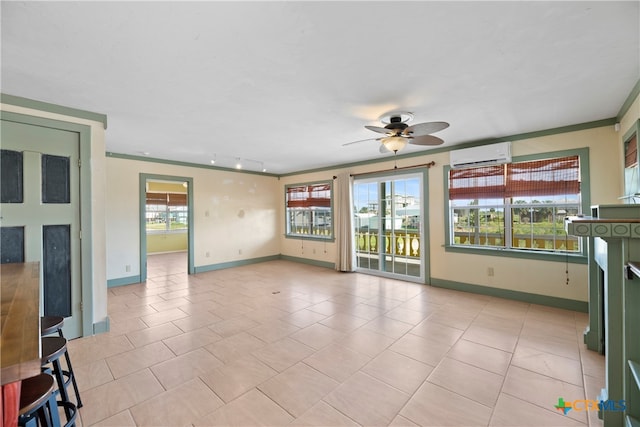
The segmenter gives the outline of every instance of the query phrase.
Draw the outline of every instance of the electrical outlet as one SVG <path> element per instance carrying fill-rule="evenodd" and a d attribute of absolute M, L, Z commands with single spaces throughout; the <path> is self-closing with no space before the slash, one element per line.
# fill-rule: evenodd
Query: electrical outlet
<path fill-rule="evenodd" d="M 125 265 L 125 271 L 127 272 L 131 272 L 131 265 Z"/>
<path fill-rule="evenodd" d="M 208 250 L 205 254 L 205 258 L 206 256 L 207 258 L 210 257 L 210 253 Z"/>
<path fill-rule="evenodd" d="M 242 255 L 242 249 L 239 249 L 238 252 L 239 255 Z"/>
<path fill-rule="evenodd" d="M 487 275 L 490 277 L 494 276 L 494 268 L 492 267 L 488 267 L 487 270 Z"/>
<path fill-rule="evenodd" d="M 316 254 L 316 250 L 315 247 L 313 250 L 313 254 Z"/>

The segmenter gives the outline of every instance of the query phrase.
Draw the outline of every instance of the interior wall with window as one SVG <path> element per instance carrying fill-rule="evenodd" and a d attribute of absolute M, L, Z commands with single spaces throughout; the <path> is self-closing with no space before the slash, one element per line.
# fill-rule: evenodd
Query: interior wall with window
<path fill-rule="evenodd" d="M 640 95 L 638 95 L 624 116 L 620 119 L 620 141 L 623 151 L 625 168 L 623 172 L 624 174 L 624 192 L 627 197 L 624 201 L 627 203 L 640 203 L 640 199 L 637 195 L 640 191 L 640 167 L 637 162 L 639 158 L 638 154 L 640 134 Z"/>
<path fill-rule="evenodd" d="M 432 278 L 436 281 L 440 280 L 478 285 L 580 301 L 587 301 L 587 266 L 579 260 L 559 255 L 552 261 L 524 257 L 514 258 L 499 255 L 499 251 L 492 251 L 491 255 L 484 255 L 476 253 L 453 253 L 444 249 L 432 251 Z M 614 125 L 599 128 L 565 133 L 517 141 L 512 144 L 512 154 L 514 158 L 542 153 L 550 153 L 587 147 L 589 151 L 589 170 L 590 200 L 591 204 L 619 204 L 622 193 L 620 150 Z M 443 182 L 444 177 L 437 177 L 443 192 L 447 183 Z M 434 194 L 439 187 L 434 183 Z M 446 209 L 441 212 L 443 221 Z M 443 204 L 446 196 L 441 193 Z M 490 275 L 489 268 L 494 274 Z"/>
<path fill-rule="evenodd" d="M 579 301 L 587 301 L 587 266 L 583 263 L 565 263 L 561 256 L 557 261 L 447 252 L 445 248 L 447 202 L 445 198 L 444 166 L 449 164 L 449 152 L 439 152 L 435 154 L 398 159 L 396 163 L 390 155 L 387 161 L 350 167 L 349 172 L 355 174 L 393 168 L 395 164 L 400 167 L 422 164 L 434 161 L 435 165 L 428 172 L 429 200 L 426 209 L 430 238 L 428 249 L 430 260 L 431 277 L 426 280 L 438 284 L 450 283 L 483 286 Z M 584 148 L 589 148 L 590 198 L 592 204 L 619 204 L 623 190 L 622 177 L 622 155 L 618 134 L 612 125 L 597 128 L 553 134 L 527 139 L 512 141 L 512 153 L 514 157 Z M 280 223 L 280 247 L 283 255 L 312 261 L 333 263 L 335 259 L 335 242 L 322 242 L 284 237 L 284 216 Z M 279 190 L 280 206 L 285 204 L 284 194 L 287 185 L 325 180 L 343 171 L 343 168 L 281 177 Z M 488 275 L 488 267 L 493 268 L 493 276 Z M 567 285 L 567 268 L 569 280 Z"/>
<path fill-rule="evenodd" d="M 140 244 L 139 239 L 139 192 L 138 185 L 140 173 L 193 178 L 194 242 L 194 263 L 196 268 L 279 255 L 280 251 L 277 233 L 281 220 L 278 193 L 279 185 L 276 177 L 254 174 L 120 158 L 108 156 L 106 164 L 107 188 L 107 279 L 112 280 L 139 275 Z"/>

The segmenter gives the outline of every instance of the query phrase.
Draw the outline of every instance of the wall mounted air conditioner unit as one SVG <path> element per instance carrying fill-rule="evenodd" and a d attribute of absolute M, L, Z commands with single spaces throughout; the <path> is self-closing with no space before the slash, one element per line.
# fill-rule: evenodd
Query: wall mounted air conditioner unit
<path fill-rule="evenodd" d="M 450 151 L 450 166 L 454 169 L 477 167 L 503 164 L 511 162 L 511 142 L 500 143 L 485 145 Z"/>

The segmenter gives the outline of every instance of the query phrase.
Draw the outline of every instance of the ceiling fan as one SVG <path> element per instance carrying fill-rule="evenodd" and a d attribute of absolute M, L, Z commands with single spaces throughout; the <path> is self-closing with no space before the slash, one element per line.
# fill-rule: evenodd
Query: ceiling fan
<path fill-rule="evenodd" d="M 356 141 L 344 144 L 344 146 L 367 141 L 381 141 L 380 150 L 381 153 L 392 152 L 395 154 L 406 146 L 407 143 L 415 145 L 439 145 L 445 142 L 443 140 L 430 134 L 440 131 L 449 127 L 449 123 L 439 121 L 419 123 L 410 126 L 406 123 L 413 119 L 413 114 L 408 112 L 393 112 L 380 117 L 380 121 L 386 125 L 383 127 L 366 125 L 365 128 L 380 133 L 385 134 L 385 136 Z"/>

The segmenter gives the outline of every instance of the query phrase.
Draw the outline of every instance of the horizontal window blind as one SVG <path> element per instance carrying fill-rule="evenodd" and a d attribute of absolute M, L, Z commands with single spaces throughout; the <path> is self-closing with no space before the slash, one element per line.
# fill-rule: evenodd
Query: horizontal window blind
<path fill-rule="evenodd" d="M 578 155 L 560 158 L 539 160 L 465 169 L 452 169 L 449 173 L 449 200 L 474 199 L 502 199 L 508 197 L 515 197 L 538 196 L 568 194 L 580 194 L 580 169 Z"/>
<path fill-rule="evenodd" d="M 287 187 L 287 207 L 292 208 L 327 207 L 331 207 L 331 199 L 330 184 L 318 184 L 316 185 L 307 185 L 291 187 Z"/>

